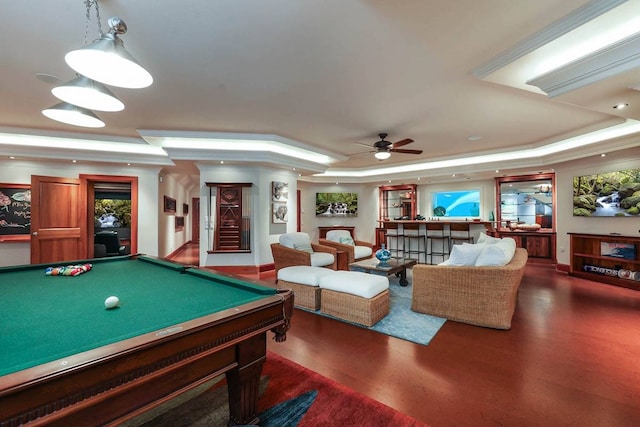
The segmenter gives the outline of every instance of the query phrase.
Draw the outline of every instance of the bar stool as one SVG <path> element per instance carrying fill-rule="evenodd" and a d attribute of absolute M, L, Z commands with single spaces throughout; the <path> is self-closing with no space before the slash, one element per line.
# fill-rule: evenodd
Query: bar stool
<path fill-rule="evenodd" d="M 416 259 L 419 264 L 421 261 L 421 255 L 423 255 L 424 264 L 426 261 L 426 229 L 424 233 L 420 232 L 421 228 L 419 223 L 405 223 L 403 225 L 405 246 L 407 255 L 406 258 L 411 259 Z M 412 255 L 417 255 L 417 258 L 413 258 Z"/>
<path fill-rule="evenodd" d="M 474 238 L 470 232 L 470 224 L 467 222 L 463 223 L 450 223 L 450 234 L 451 246 L 457 242 L 465 242 L 473 244 L 474 242 Z"/>
<path fill-rule="evenodd" d="M 384 227 L 386 231 L 386 240 L 387 248 L 391 253 L 393 258 L 399 259 L 400 258 L 404 258 L 404 238 L 399 228 L 399 224 L 394 222 L 385 222 Z M 390 245 L 393 241 L 394 245 Z M 402 256 L 399 254 L 402 253 Z"/>
<path fill-rule="evenodd" d="M 433 255 L 441 257 L 444 262 L 445 256 L 449 256 L 451 245 L 450 235 L 446 232 L 444 223 L 434 222 L 428 222 L 426 225 L 426 230 L 428 245 L 427 255 L 430 256 L 430 264 L 433 264 Z M 439 242 L 434 251 L 434 241 Z M 437 250 L 438 246 L 441 250 Z"/>

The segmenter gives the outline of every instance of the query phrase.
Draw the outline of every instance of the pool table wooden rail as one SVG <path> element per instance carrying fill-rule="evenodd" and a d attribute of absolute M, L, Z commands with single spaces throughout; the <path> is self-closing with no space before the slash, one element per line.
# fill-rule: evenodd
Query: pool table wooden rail
<path fill-rule="evenodd" d="M 230 425 L 255 423 L 259 377 L 266 355 L 266 337 L 269 330 L 275 331 L 276 339 L 283 340 L 293 311 L 293 294 L 289 289 L 273 296 L 109 345 L 0 377 L 0 426 L 36 425 L 117 425 L 223 373 L 227 376 L 230 407 Z M 59 333 L 74 333 L 62 329 Z"/>

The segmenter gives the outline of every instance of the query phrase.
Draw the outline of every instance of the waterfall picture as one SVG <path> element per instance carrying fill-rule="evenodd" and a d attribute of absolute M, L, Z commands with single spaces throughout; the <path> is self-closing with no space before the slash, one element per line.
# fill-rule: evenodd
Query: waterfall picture
<path fill-rule="evenodd" d="M 609 217 L 614 216 L 640 216 L 640 169 L 629 169 L 619 171 L 590 175 L 573 177 L 573 216 L 581 216 Z"/>

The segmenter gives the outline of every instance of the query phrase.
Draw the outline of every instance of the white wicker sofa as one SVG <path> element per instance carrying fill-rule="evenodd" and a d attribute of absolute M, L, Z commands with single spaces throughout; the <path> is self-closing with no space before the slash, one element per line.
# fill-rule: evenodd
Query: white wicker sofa
<path fill-rule="evenodd" d="M 515 248 L 510 261 L 504 265 L 454 265 L 450 264 L 432 265 L 421 264 L 413 267 L 413 285 L 412 310 L 469 324 L 499 329 L 510 329 L 516 305 L 519 286 L 524 273 L 528 257 L 527 250 L 520 248 Z"/>

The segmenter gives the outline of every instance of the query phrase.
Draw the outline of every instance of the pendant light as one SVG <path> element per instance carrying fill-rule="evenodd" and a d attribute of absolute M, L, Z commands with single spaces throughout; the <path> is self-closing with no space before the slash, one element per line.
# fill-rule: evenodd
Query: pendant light
<path fill-rule="evenodd" d="M 84 127 L 99 128 L 104 127 L 105 123 L 100 119 L 90 110 L 65 102 L 63 102 L 42 111 L 42 114 L 51 119 L 64 123 L 72 125 Z"/>
<path fill-rule="evenodd" d="M 54 87 L 51 91 L 53 95 L 63 101 L 82 107 L 93 110 L 114 112 L 123 110 L 125 106 L 106 86 L 79 74 L 78 77 L 66 83 Z"/>
<path fill-rule="evenodd" d="M 99 27 L 99 38 L 92 43 L 70 52 L 65 55 L 65 60 L 69 66 L 77 72 L 89 78 L 108 85 L 126 88 L 142 88 L 150 86 L 153 81 L 151 74 L 137 62 L 137 61 L 124 47 L 123 41 L 117 35 L 126 33 L 127 27 L 124 21 L 117 17 L 113 17 L 108 20 L 110 29 L 108 33 L 103 33 Z M 86 0 L 88 16 L 91 3 L 96 5 L 97 14 L 99 14 L 97 0 Z"/>
<path fill-rule="evenodd" d="M 79 73 L 99 82 L 113 86 L 128 88 L 142 88 L 150 86 L 153 81 L 151 74 L 138 63 L 125 49 L 122 40 L 118 38 L 116 33 L 109 32 L 102 35 L 100 39 L 88 46 L 70 52 L 65 55 L 65 60 L 69 66 Z M 113 20 L 118 18 L 110 18 L 109 23 Z"/>

